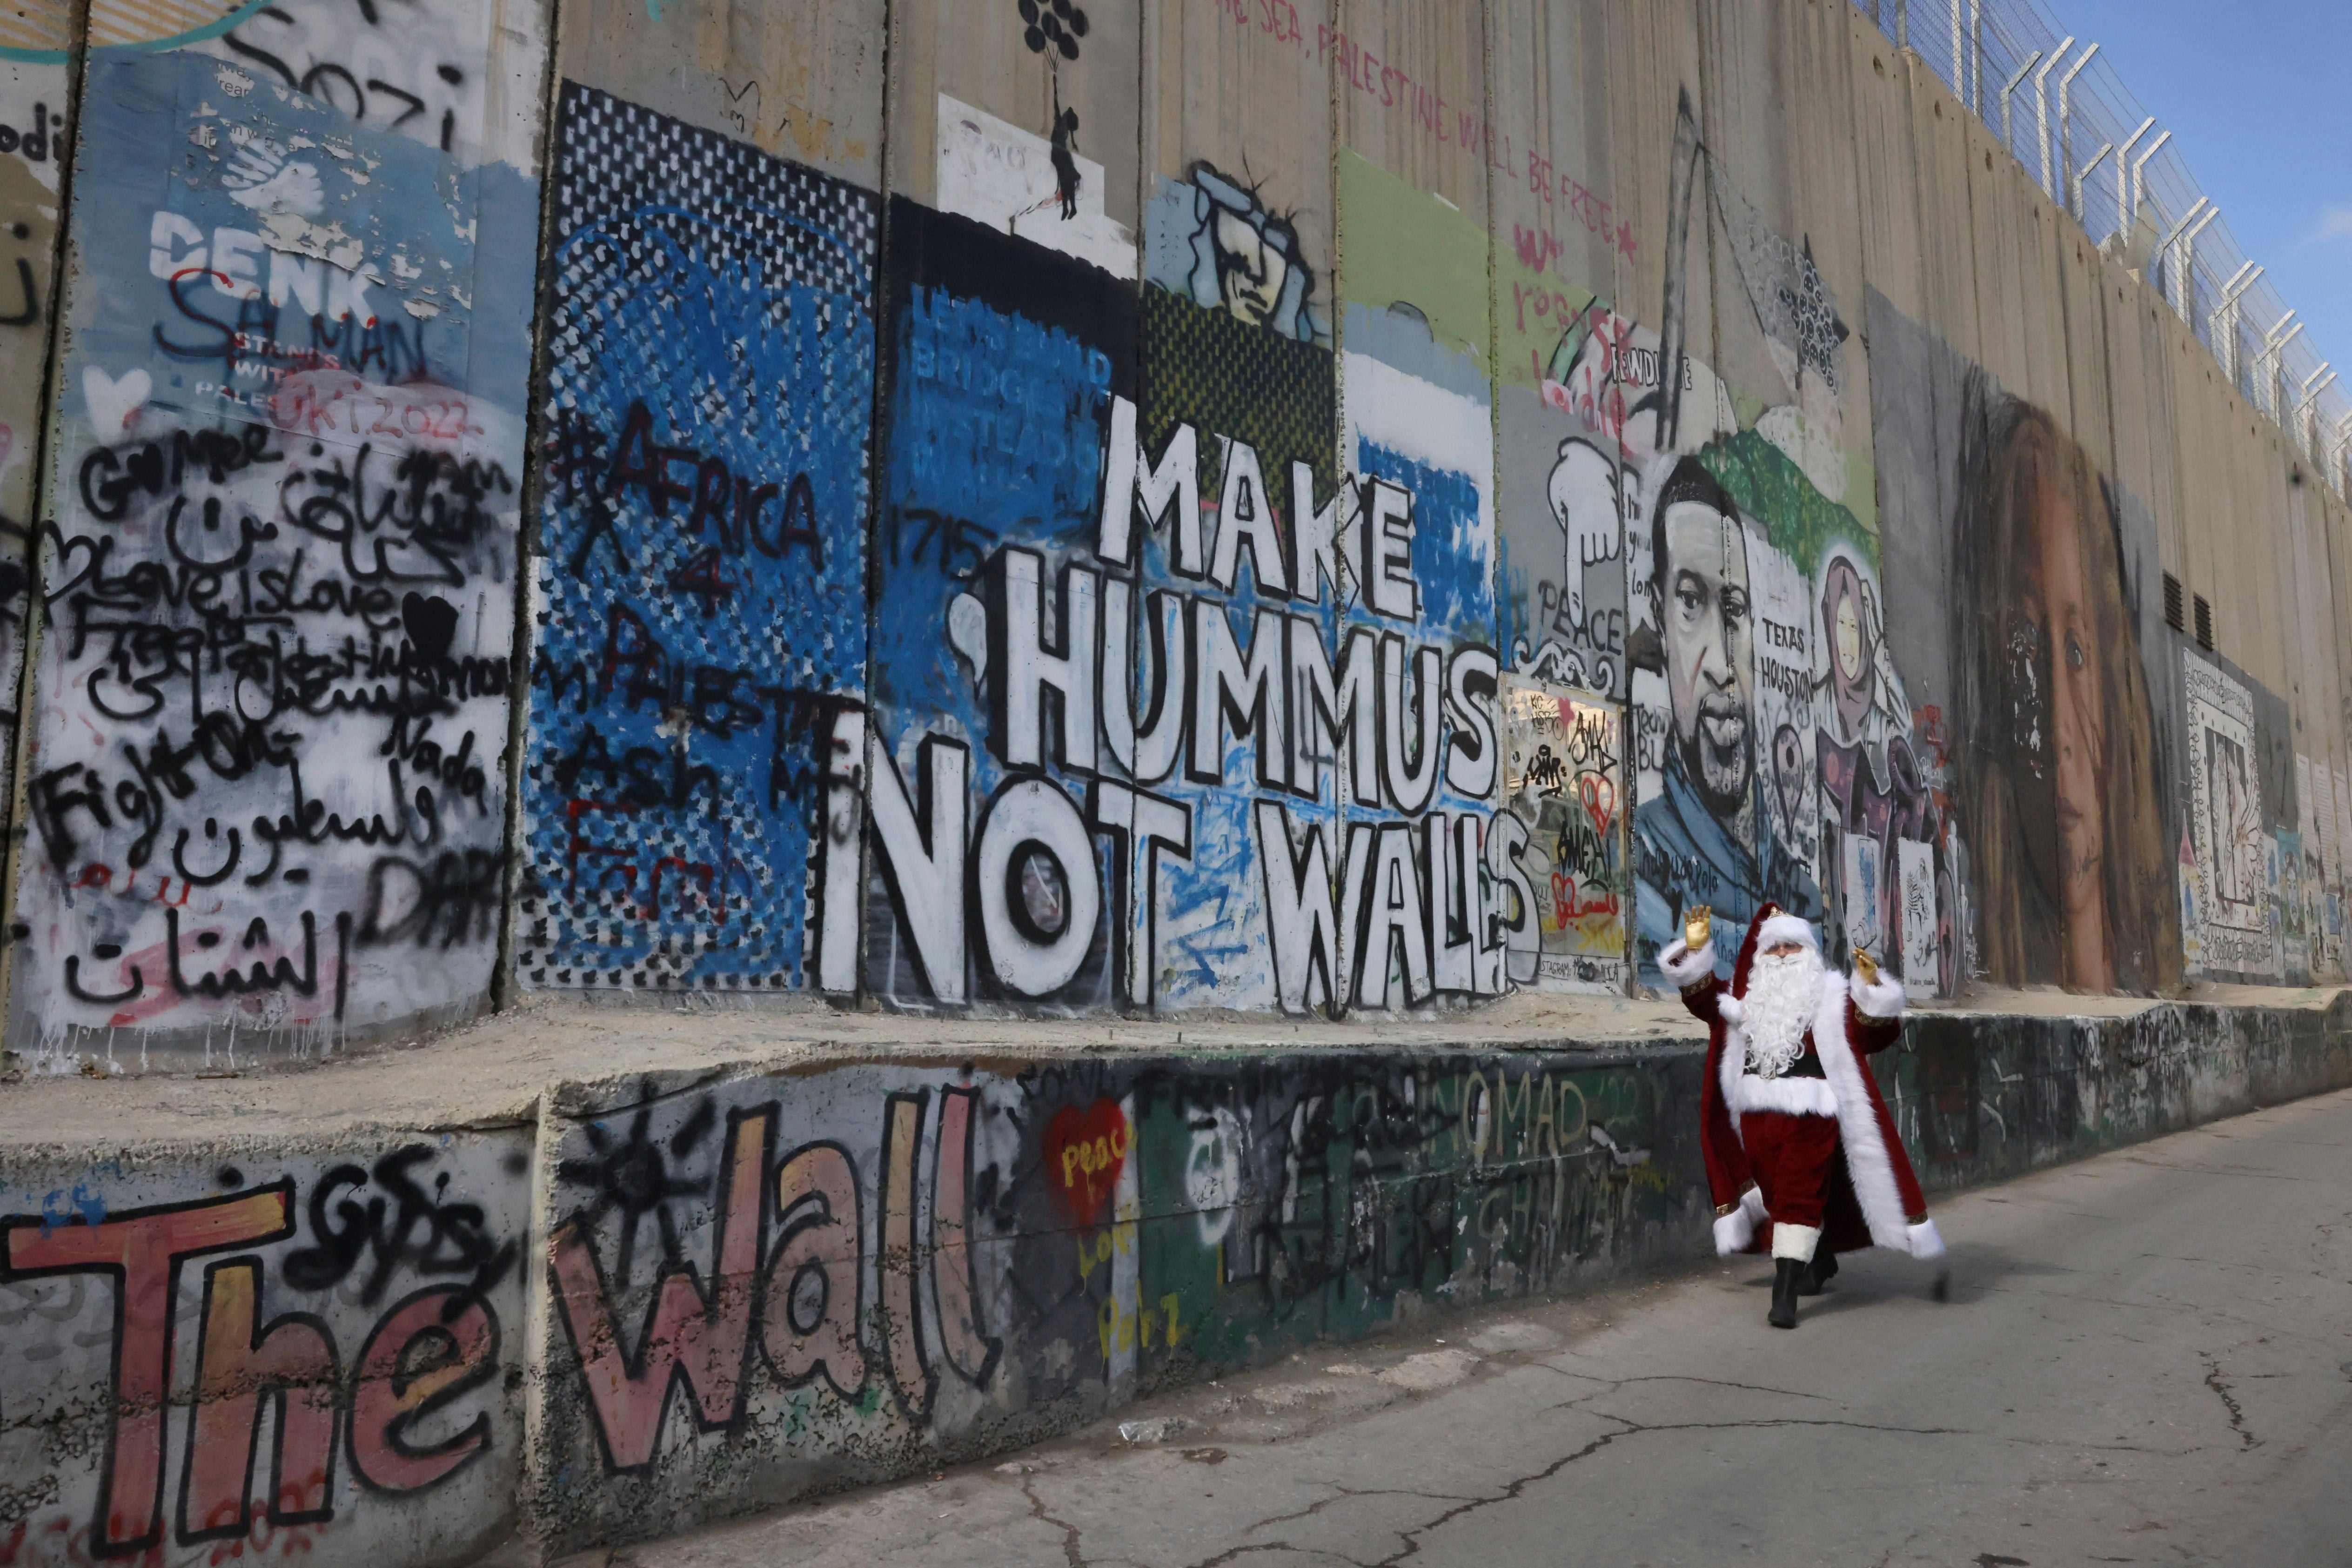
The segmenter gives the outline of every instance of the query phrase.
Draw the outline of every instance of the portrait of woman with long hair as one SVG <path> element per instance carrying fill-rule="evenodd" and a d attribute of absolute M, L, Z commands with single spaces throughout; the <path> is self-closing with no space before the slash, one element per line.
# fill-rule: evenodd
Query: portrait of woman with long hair
<path fill-rule="evenodd" d="M 2122 574 L 2119 521 L 2086 456 L 2042 412 L 2000 391 L 1980 370 L 1969 371 L 1962 404 L 1952 605 L 1958 741 L 1954 755 L 1962 830 L 1970 848 L 1982 971 L 1995 984 L 2057 984 L 2073 990 L 2147 992 L 2178 984 L 2182 967 L 2177 889 L 2158 792 L 2158 731 Z"/>

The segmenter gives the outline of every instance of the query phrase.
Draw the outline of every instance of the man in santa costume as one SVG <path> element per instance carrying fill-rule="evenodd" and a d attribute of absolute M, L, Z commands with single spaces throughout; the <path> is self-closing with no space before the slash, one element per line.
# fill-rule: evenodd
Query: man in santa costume
<path fill-rule="evenodd" d="M 1716 1209 L 1715 1239 L 1721 1256 L 1769 1248 L 1777 1264 L 1769 1322 L 1793 1329 L 1799 1294 L 1817 1294 L 1836 1268 L 1834 1253 L 1878 1245 L 1927 1258 L 1944 1249 L 1885 1102 L 1864 1059 L 1899 1039 L 1906 996 L 1901 983 L 1884 978 L 1866 953 L 1856 952 L 1853 980 L 1825 970 L 1812 925 L 1768 902 L 1756 911 L 1727 989 L 1717 974 L 1709 910 L 1702 906 L 1686 913 L 1683 937 L 1661 952 L 1659 964 L 1694 1014 L 1711 1026 L 1702 1097 L 1703 1153 Z"/>

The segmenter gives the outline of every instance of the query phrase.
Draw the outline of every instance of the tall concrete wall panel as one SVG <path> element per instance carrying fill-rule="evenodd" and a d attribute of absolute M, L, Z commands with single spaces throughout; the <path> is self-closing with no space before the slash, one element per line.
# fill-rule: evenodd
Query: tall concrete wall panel
<path fill-rule="evenodd" d="M 2077 223 L 2062 213 L 2056 225 L 2056 286 L 2063 311 L 2065 376 L 2071 411 L 2071 432 L 2105 473 L 2114 475 L 2116 466 L 2105 304 L 2101 286 L 2105 265 Z"/>
<path fill-rule="evenodd" d="M 132 1053 L 326 1048 L 350 1037 L 408 1032 L 488 1004 L 507 828 L 505 773 L 536 248 L 534 144 L 545 19 L 530 5 L 424 5 L 380 16 L 321 4 L 256 10 L 174 43 L 104 12 L 84 59 L 41 564 L 45 602 L 21 806 L 10 1016 L 22 1048 L 71 1054 L 129 1039 Z"/>
<path fill-rule="evenodd" d="M 278 5 L 180 32 L 45 11 L 8 49 L 14 92 L 58 101 L 16 135 L 26 303 L 16 379 L 0 509 L 41 534 L 8 1001 L 14 1047 L 46 1064 L 319 1049 L 427 1031 L 519 992 L 810 994 L 922 1010 L 1395 1012 L 1542 987 L 1645 984 L 1684 909 L 1797 908 L 1927 995 L 2037 978 L 2097 989 L 2336 973 L 2346 840 L 2339 514 L 2148 286 L 2123 271 L 1934 77 L 1851 5 L 1497 1 L 1455 16 L 1364 0 L 1163 0 L 1145 9 L 818 0 L 785 6 L 504 3 L 489 7 Z M 43 203 L 71 199 L 62 282 L 46 281 Z M 2060 670 L 2082 670 L 2095 735 L 2060 729 Z"/>
<path fill-rule="evenodd" d="M 879 188 L 882 169 L 884 60 L 888 47 L 887 11 L 881 0 L 795 0 L 784 5 L 744 0 L 695 6 L 646 5 L 635 0 L 583 0 L 563 6 L 557 74 L 674 120 L 716 132 L 872 191 Z"/>
<path fill-rule="evenodd" d="M 71 16 L 64 0 L 22 6 L 0 28 L 0 425 L 7 432 L 0 450 L 0 793 L 13 793 L 19 690 L 26 644 L 31 542 L 53 380 L 53 353 L 65 174 L 71 162 Z"/>
<path fill-rule="evenodd" d="M 2168 483 L 2159 479 L 2158 422 L 2152 418 L 2152 408 L 2161 407 L 2165 387 L 2152 378 L 2147 362 L 2146 320 L 2151 303 L 2135 277 L 2111 265 L 2102 272 L 2098 302 L 2105 314 L 2105 384 L 2108 392 L 2114 471 L 2118 482 L 2162 515 L 2168 513 Z"/>
<path fill-rule="evenodd" d="M 1882 200 L 1896 212 L 1916 212 L 1916 226 L 1905 236 L 1919 280 L 1916 304 L 1905 300 L 1899 289 L 1911 271 L 1892 264 L 1869 268 L 1874 288 L 1966 353 L 1979 357 L 1982 329 L 1974 247 L 1951 242 L 1952 237 L 1971 232 L 1969 164 L 1976 149 L 1970 134 L 1982 126 L 1940 79 L 1916 57 L 1905 58 L 1903 78 L 1906 85 L 1912 174 L 1909 180 L 1876 178 L 1869 184 L 1873 200 L 1863 204 L 1865 227 L 1874 221 L 1869 209 Z M 1877 80 L 1874 69 L 1870 82 L 1856 79 L 1863 92 L 1886 98 L 1892 110 L 1899 90 Z M 1876 31 L 1856 19 L 1857 27 L 1874 36 Z M 1866 114 L 1858 101 L 1858 126 Z"/>

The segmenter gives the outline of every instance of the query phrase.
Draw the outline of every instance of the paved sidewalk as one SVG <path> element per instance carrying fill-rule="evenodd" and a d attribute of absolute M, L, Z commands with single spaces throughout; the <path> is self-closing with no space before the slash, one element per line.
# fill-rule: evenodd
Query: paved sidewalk
<path fill-rule="evenodd" d="M 611 1554 L 645 1568 L 1245 1564 L 1259 1568 L 1724 1564 L 2321 1564 L 2352 1563 L 2352 1090 L 2227 1121 L 1937 1205 L 1952 1253 L 1940 1302 L 1933 1266 L 1874 1253 L 1856 1256 L 1792 1334 L 1765 1326 L 1769 1263 L 1748 1258 L 1638 1289 L 1438 1320 L 1129 1408 L 1118 1422 L 1008 1459 Z"/>

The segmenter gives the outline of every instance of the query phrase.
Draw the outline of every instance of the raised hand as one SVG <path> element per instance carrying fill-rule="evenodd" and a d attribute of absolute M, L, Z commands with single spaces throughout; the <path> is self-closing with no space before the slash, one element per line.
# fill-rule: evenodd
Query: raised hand
<path fill-rule="evenodd" d="M 1686 911 L 1684 921 L 1684 939 L 1689 951 L 1696 952 L 1706 947 L 1711 937 L 1712 910 L 1708 905 L 1698 905 Z"/>
<path fill-rule="evenodd" d="M 1880 978 L 1879 965 L 1866 950 L 1858 948 L 1853 952 L 1853 965 L 1855 975 L 1865 985 L 1877 985 Z"/>

